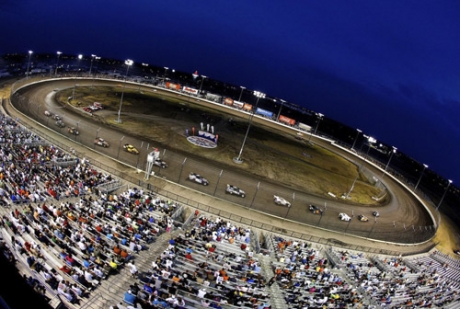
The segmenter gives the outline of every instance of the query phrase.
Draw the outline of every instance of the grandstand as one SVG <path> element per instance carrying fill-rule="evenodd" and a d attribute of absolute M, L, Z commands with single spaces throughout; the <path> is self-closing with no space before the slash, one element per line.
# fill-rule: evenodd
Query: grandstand
<path fill-rule="evenodd" d="M 142 187 L 137 187 L 93 166 L 86 160 L 53 145 L 24 128 L 15 120 L 1 114 L 0 119 L 1 166 L 0 179 L 2 252 L 31 286 L 55 308 L 64 305 L 70 308 L 306 308 L 458 308 L 460 264 L 454 259 L 436 251 L 415 256 L 394 256 L 365 253 L 341 248 L 328 246 L 264 231 L 208 213 L 201 212 Z"/>

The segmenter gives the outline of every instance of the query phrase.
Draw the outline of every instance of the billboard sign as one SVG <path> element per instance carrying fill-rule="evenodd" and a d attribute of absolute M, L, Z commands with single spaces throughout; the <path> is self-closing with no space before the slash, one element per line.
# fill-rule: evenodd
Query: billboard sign
<path fill-rule="evenodd" d="M 237 108 L 242 109 L 244 107 L 244 103 L 242 102 L 237 101 L 233 101 L 233 106 L 235 106 Z"/>
<path fill-rule="evenodd" d="M 170 83 L 172 82 L 166 82 L 165 87 L 169 89 L 180 90 L 181 86 L 180 84 Z"/>
<path fill-rule="evenodd" d="M 243 108 L 243 110 L 250 112 L 252 111 L 252 105 L 250 104 L 244 103 Z"/>
<path fill-rule="evenodd" d="M 196 95 L 198 94 L 198 90 L 196 89 L 185 86 L 183 88 L 183 92 L 184 92 Z"/>
<path fill-rule="evenodd" d="M 258 107 L 257 109 L 256 107 L 256 114 L 259 114 L 266 117 L 271 118 L 273 117 L 273 112 L 271 112 L 269 111 Z"/>
<path fill-rule="evenodd" d="M 296 122 L 295 120 L 285 116 L 281 115 L 279 117 L 279 122 L 285 123 L 285 124 L 293 126 L 293 124 L 294 126 Z"/>
<path fill-rule="evenodd" d="M 230 106 L 232 106 L 234 102 L 233 99 L 226 97 L 224 100 L 224 104 Z"/>

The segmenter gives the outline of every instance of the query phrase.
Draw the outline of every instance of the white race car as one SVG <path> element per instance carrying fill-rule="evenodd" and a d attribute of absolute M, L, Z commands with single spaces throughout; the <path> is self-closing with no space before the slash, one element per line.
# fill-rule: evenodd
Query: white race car
<path fill-rule="evenodd" d="M 291 203 L 285 199 L 279 196 L 275 195 L 274 196 L 274 200 L 275 204 L 284 206 L 289 207 L 291 206 Z"/>
<path fill-rule="evenodd" d="M 153 161 L 154 165 L 158 166 L 162 168 L 167 168 L 168 166 L 166 162 L 160 159 L 157 159 Z"/>
<path fill-rule="evenodd" d="M 199 184 L 201 184 L 205 186 L 209 185 L 209 183 L 207 179 L 198 174 L 191 172 L 188 177 L 188 179 Z"/>
<path fill-rule="evenodd" d="M 340 213 L 339 216 L 340 220 L 344 221 L 348 221 L 347 222 L 351 220 L 351 217 L 345 213 Z"/>
<path fill-rule="evenodd" d="M 105 140 L 103 138 L 99 137 L 94 140 L 94 144 L 100 146 L 104 147 L 105 148 L 109 147 L 109 143 Z"/>
<path fill-rule="evenodd" d="M 237 187 L 229 184 L 228 183 L 226 189 L 226 193 L 227 193 L 231 195 L 235 195 L 239 196 L 243 198 L 245 197 L 245 191 L 244 191 Z"/>

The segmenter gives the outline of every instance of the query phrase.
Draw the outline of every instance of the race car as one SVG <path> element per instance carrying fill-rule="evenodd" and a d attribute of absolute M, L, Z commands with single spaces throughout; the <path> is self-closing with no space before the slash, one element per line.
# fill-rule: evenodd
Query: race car
<path fill-rule="evenodd" d="M 274 200 L 275 204 L 284 206 L 289 207 L 291 206 L 291 203 L 285 199 L 279 196 L 275 195 L 274 196 Z"/>
<path fill-rule="evenodd" d="M 129 153 L 135 154 L 139 154 L 139 152 L 133 145 L 129 144 L 124 144 L 123 146 L 124 150 L 128 152 Z"/>
<path fill-rule="evenodd" d="M 345 221 L 347 222 L 351 220 L 351 217 L 345 213 L 340 213 L 339 216 L 340 220 Z"/>
<path fill-rule="evenodd" d="M 371 214 L 375 217 L 379 217 L 380 215 L 378 211 L 375 211 Z"/>
<path fill-rule="evenodd" d="M 323 211 L 322 209 L 317 206 L 310 204 L 309 206 L 309 210 L 314 214 L 318 214 L 322 215 Z"/>
<path fill-rule="evenodd" d="M 237 187 L 229 184 L 227 184 L 226 190 L 225 192 L 231 195 L 235 195 L 239 196 L 243 198 L 245 197 L 245 191 L 244 191 Z"/>
<path fill-rule="evenodd" d="M 79 132 L 76 128 L 72 127 L 68 127 L 68 132 L 71 134 L 75 135 L 79 135 Z"/>
<path fill-rule="evenodd" d="M 59 127 L 61 128 L 65 127 L 65 125 L 63 121 L 62 120 L 58 120 L 54 123 Z"/>
<path fill-rule="evenodd" d="M 188 177 L 189 180 L 205 186 L 209 185 L 209 184 L 208 180 L 200 175 L 193 172 L 191 172 Z"/>
<path fill-rule="evenodd" d="M 94 144 L 100 146 L 104 147 L 105 148 L 109 147 L 109 143 L 105 140 L 104 139 L 99 137 L 94 140 Z"/>
<path fill-rule="evenodd" d="M 363 215 L 358 215 L 358 220 L 363 222 L 367 222 L 369 221 L 368 217 L 367 217 Z"/>
<path fill-rule="evenodd" d="M 162 168 L 167 168 L 168 166 L 166 162 L 160 159 L 156 159 L 153 163 L 155 163 L 153 164 Z"/>

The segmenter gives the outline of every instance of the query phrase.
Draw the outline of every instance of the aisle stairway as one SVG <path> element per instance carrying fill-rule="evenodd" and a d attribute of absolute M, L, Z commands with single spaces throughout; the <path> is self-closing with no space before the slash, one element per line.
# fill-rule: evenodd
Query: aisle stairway
<path fill-rule="evenodd" d="M 270 304 L 272 308 L 283 309 L 289 309 L 283 296 L 283 293 L 278 284 L 275 283 L 270 286 L 266 286 L 266 291 L 270 296 Z M 271 265 L 271 260 L 270 256 L 260 255 L 259 258 L 262 273 L 268 280 L 274 276 L 275 274 Z"/>

